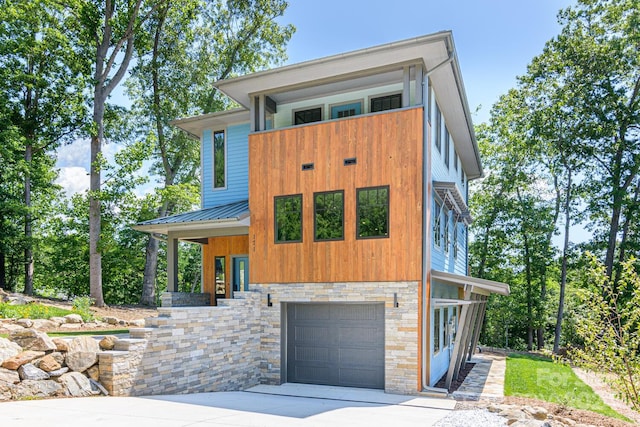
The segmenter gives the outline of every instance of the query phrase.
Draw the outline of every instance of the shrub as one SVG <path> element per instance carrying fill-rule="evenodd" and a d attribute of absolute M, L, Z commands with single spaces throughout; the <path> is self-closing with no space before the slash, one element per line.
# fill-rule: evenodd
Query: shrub
<path fill-rule="evenodd" d="M 94 316 L 90 309 L 90 308 L 94 301 L 91 297 L 87 296 L 74 297 L 72 308 L 73 312 L 79 314 L 83 319 L 86 322 L 94 320 Z"/>

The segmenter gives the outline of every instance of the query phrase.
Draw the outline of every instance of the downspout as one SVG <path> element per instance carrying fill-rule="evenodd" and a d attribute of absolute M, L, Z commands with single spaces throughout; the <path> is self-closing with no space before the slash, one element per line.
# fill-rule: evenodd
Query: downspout
<path fill-rule="evenodd" d="M 431 241 L 432 237 L 431 220 L 431 196 L 432 192 L 431 161 L 432 157 L 431 148 L 431 141 L 429 129 L 429 117 L 431 114 L 431 106 L 429 103 L 429 77 L 433 72 L 450 63 L 454 57 L 450 50 L 448 58 L 424 74 L 422 83 L 424 111 L 423 130 L 423 193 L 422 197 L 423 203 L 423 216 L 422 220 L 423 226 L 422 253 L 422 335 L 421 339 L 422 353 L 422 377 L 421 381 L 423 391 L 430 388 L 428 383 L 429 375 L 427 369 L 429 358 L 429 350 L 427 345 L 429 332 L 427 328 L 429 324 L 428 319 L 430 315 L 429 300 L 430 300 L 431 260 Z"/>

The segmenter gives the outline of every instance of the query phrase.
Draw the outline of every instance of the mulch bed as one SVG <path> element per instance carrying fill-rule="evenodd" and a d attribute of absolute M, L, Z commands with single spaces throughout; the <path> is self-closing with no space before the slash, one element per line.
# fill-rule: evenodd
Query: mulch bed
<path fill-rule="evenodd" d="M 467 376 L 471 371 L 475 365 L 475 363 L 467 362 L 466 365 L 460 372 L 457 380 L 453 380 L 450 387 L 448 391 L 451 393 L 457 390 L 464 381 Z M 445 388 L 446 374 L 438 381 L 435 386 L 437 388 Z"/>

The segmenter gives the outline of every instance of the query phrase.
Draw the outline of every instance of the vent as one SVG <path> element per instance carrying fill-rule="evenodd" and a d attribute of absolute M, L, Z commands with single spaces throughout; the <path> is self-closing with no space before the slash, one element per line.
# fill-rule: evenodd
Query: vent
<path fill-rule="evenodd" d="M 314 163 L 305 163 L 307 164 L 302 164 L 302 169 L 303 171 L 310 170 L 314 170 Z"/>
<path fill-rule="evenodd" d="M 353 157 L 354 158 L 345 158 L 344 161 L 344 166 L 354 165 L 357 164 L 357 158 Z"/>

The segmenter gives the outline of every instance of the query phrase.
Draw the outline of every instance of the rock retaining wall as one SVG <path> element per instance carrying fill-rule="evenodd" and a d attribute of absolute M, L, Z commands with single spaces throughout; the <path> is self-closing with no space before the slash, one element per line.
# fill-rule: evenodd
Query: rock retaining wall
<path fill-rule="evenodd" d="M 211 297 L 209 293 L 195 293 L 173 292 L 164 292 L 161 296 L 161 307 L 190 307 L 209 306 Z"/>
<path fill-rule="evenodd" d="M 259 384 L 260 378 L 260 316 L 259 293 L 235 293 L 235 299 L 218 301 L 218 307 L 188 307 L 158 308 L 158 318 L 147 318 L 145 328 L 130 330 L 130 339 L 117 340 L 112 351 L 104 351 L 99 354 L 102 383 L 112 395 L 148 395 L 240 390 Z"/>

